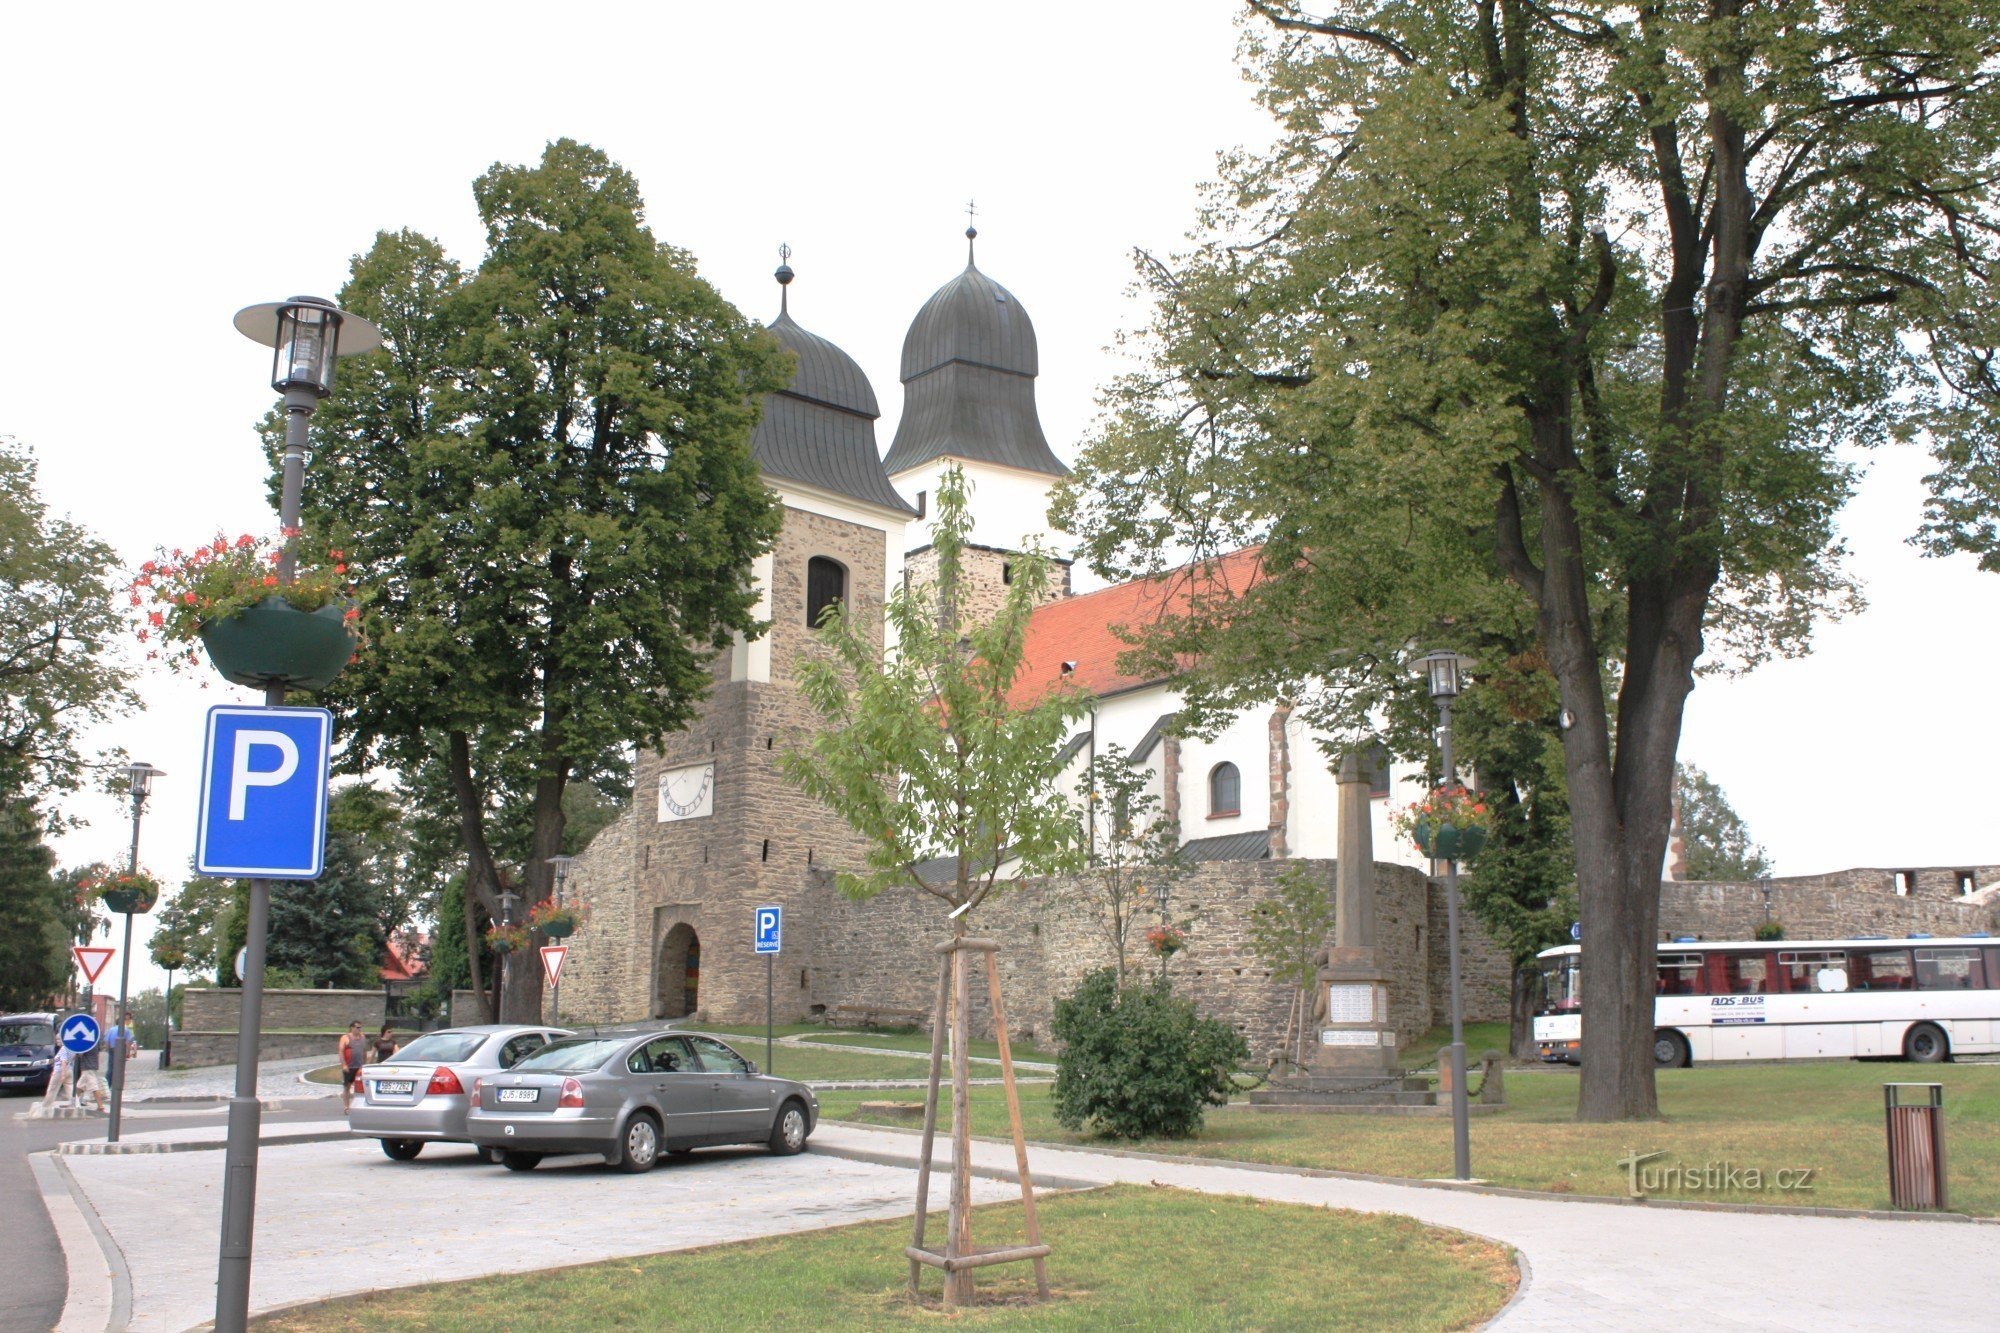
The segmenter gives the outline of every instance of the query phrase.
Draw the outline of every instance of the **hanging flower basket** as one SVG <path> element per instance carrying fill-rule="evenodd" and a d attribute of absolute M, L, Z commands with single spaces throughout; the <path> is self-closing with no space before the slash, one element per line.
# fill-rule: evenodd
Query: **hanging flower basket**
<path fill-rule="evenodd" d="M 1397 813 L 1394 822 L 1398 830 L 1410 836 L 1417 848 L 1429 858 L 1436 860 L 1464 860 L 1476 856 L 1484 847 L 1493 827 L 1493 811 L 1482 793 L 1471 791 L 1458 783 L 1433 789 L 1422 801 Z"/>
<path fill-rule="evenodd" d="M 560 939 L 572 936 L 588 917 L 590 909 L 586 903 L 572 902 L 559 905 L 552 900 L 545 900 L 531 909 L 528 915 L 528 927 L 549 938 Z"/>
<path fill-rule="evenodd" d="M 1148 928 L 1144 934 L 1146 945 L 1151 952 L 1162 958 L 1169 958 L 1187 946 L 1186 932 L 1178 926 L 1168 924 Z"/>
<path fill-rule="evenodd" d="M 330 603 L 313 612 L 302 611 L 274 595 L 227 619 L 204 626 L 199 635 L 216 669 L 230 682 L 260 689 L 278 685 L 290 689 L 318 690 L 327 687 L 352 658 L 360 642 L 351 630 L 353 603 Z"/>
<path fill-rule="evenodd" d="M 106 873 L 84 883 L 84 889 L 99 900 L 109 911 L 125 914 L 142 914 L 150 912 L 158 900 L 161 890 L 160 882 L 141 870 L 137 872 Z"/>
<path fill-rule="evenodd" d="M 530 943 L 526 928 L 519 926 L 494 925 L 485 932 L 484 939 L 489 951 L 499 955 L 527 949 Z"/>

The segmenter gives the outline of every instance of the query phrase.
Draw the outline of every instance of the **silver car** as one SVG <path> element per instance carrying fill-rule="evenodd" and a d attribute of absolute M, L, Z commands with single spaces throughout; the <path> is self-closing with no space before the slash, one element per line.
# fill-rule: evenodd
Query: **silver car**
<path fill-rule="evenodd" d="M 472 1025 L 435 1031 L 418 1037 L 383 1063 L 365 1066 L 359 1077 L 359 1093 L 347 1112 L 350 1129 L 355 1135 L 378 1138 L 385 1154 L 395 1161 L 413 1161 L 427 1142 L 470 1142 L 465 1125 L 471 1089 L 480 1077 L 497 1075 L 556 1039 L 570 1035 L 567 1030 L 539 1025 Z M 482 1149 L 481 1156 L 496 1162 L 498 1155 Z"/>
<path fill-rule="evenodd" d="M 483 1149 L 498 1149 L 507 1168 L 526 1172 L 547 1155 L 592 1153 L 630 1173 L 651 1170 L 663 1152 L 676 1155 L 707 1145 L 764 1144 L 775 1154 L 799 1153 L 817 1122 L 817 1096 L 804 1084 L 767 1075 L 723 1042 L 707 1036 L 652 1028 L 556 1041 L 506 1072 L 482 1077 L 465 1123 L 472 1141 Z"/>

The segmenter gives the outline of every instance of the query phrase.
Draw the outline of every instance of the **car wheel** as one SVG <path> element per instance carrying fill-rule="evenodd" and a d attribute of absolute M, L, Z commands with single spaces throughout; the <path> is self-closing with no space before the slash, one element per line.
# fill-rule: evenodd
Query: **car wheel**
<path fill-rule="evenodd" d="M 501 1159 L 504 1166 L 511 1171 L 525 1172 L 534 1170 L 541 1160 L 541 1154 L 532 1152 L 504 1150 Z"/>
<path fill-rule="evenodd" d="M 1906 1035 L 1904 1046 L 1905 1059 L 1911 1063 L 1929 1064 L 1940 1063 L 1947 1059 L 1949 1051 L 1948 1041 L 1942 1030 L 1930 1023 L 1920 1023 L 1913 1026 Z"/>
<path fill-rule="evenodd" d="M 1656 1030 L 1653 1052 L 1655 1064 L 1657 1068 L 1681 1068 L 1689 1065 L 1690 1057 L 1688 1044 L 1684 1035 L 1669 1029 Z"/>
<path fill-rule="evenodd" d="M 791 1155 L 800 1152 L 804 1147 L 808 1132 L 805 1110 L 797 1100 L 789 1100 L 781 1107 L 773 1127 L 768 1145 L 771 1152 L 778 1155 Z"/>
<path fill-rule="evenodd" d="M 492 1147 L 480 1146 L 475 1149 L 478 1160 L 487 1164 L 500 1164 L 503 1159 L 502 1150 Z"/>
<path fill-rule="evenodd" d="M 394 1161 L 405 1162 L 417 1159 L 423 1148 L 423 1141 L 407 1139 L 381 1139 L 380 1143 L 383 1153 Z"/>
<path fill-rule="evenodd" d="M 637 1112 L 628 1119 L 619 1142 L 619 1149 L 613 1162 L 619 1169 L 628 1173 L 643 1173 L 651 1170 L 657 1163 L 660 1151 L 660 1133 L 658 1124 L 645 1112 Z"/>

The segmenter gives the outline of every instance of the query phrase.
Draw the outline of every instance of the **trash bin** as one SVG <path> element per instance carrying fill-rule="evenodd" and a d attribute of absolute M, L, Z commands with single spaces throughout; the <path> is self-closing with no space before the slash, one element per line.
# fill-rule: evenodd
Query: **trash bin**
<path fill-rule="evenodd" d="M 1942 1128 L 1942 1083 L 1892 1083 L 1884 1085 L 1891 1205 L 1898 1210 L 1941 1210 L 1947 1206 L 1945 1150 Z"/>

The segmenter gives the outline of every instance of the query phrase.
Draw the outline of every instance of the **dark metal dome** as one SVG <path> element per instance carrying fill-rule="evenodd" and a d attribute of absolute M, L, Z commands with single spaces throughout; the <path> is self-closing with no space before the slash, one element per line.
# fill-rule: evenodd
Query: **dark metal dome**
<path fill-rule="evenodd" d="M 916 512 L 890 484 L 881 461 L 873 427 L 880 411 L 870 383 L 856 362 L 836 345 L 800 327 L 784 310 L 768 329 L 795 358 L 798 367 L 790 387 L 767 395 L 751 443 L 753 454 L 765 476 L 791 480 L 903 514 Z"/>
<path fill-rule="evenodd" d="M 905 409 L 884 467 L 893 474 L 947 455 L 973 461 L 985 461 L 1061 477 L 1069 470 L 1053 456 L 1040 425 L 1033 390 L 1038 368 L 1037 338 L 1027 313 L 1011 293 L 969 263 L 964 271 L 938 290 L 919 311 L 908 332 L 902 355 L 901 378 L 906 387 Z"/>

